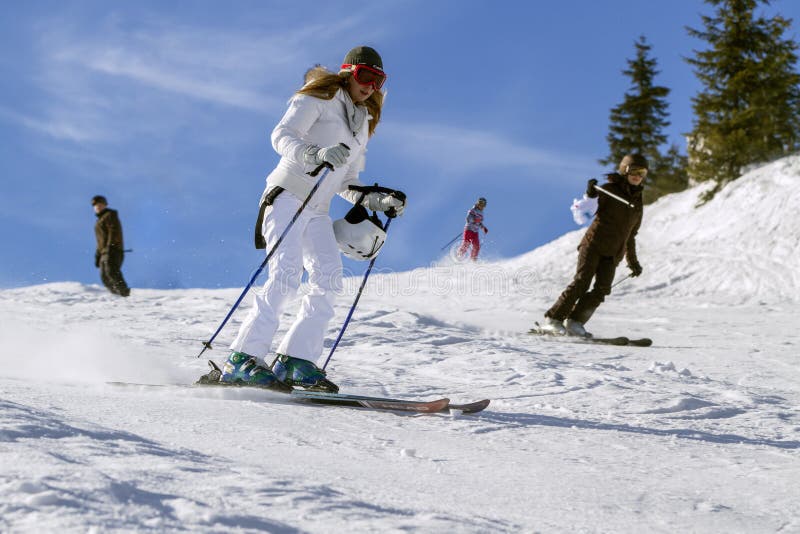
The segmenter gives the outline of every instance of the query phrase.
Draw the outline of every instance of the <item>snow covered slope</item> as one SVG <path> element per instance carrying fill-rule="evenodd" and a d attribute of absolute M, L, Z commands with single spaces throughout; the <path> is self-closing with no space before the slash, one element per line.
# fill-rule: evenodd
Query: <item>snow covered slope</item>
<path fill-rule="evenodd" d="M 709 202 L 697 208 L 698 199 L 708 186 L 701 185 L 677 194 L 669 195 L 646 207 L 644 221 L 637 241 L 639 258 L 644 267 L 644 273 L 639 280 L 622 283 L 618 292 L 650 297 L 691 297 L 719 303 L 745 303 L 787 301 L 800 302 L 800 156 L 791 156 L 756 169 L 728 185 Z M 580 229 L 507 263 L 512 267 L 534 269 L 543 283 L 561 285 L 573 275 L 576 259 L 575 249 L 585 230 Z M 618 279 L 628 272 L 623 262 L 617 275 Z"/>
<path fill-rule="evenodd" d="M 697 189 L 667 198 L 649 209 L 640 247 L 646 275 L 622 284 L 590 322 L 596 333 L 654 337 L 651 349 L 599 346 L 545 340 L 525 333 L 572 276 L 579 231 L 524 256 L 497 263 L 440 266 L 403 273 L 380 273 L 380 261 L 329 369 L 331 378 L 347 392 L 405 398 L 493 399 L 487 410 L 472 417 L 457 413 L 417 416 L 295 404 L 269 392 L 185 387 L 207 369 L 197 354 L 241 290 L 134 290 L 130 299 L 116 298 L 97 285 L 59 283 L 0 291 L 0 532 L 8 532 L 472 532 L 800 532 L 800 384 L 797 279 L 797 159 L 790 158 L 757 170 L 733 184 L 705 207 L 693 210 Z M 327 338 L 335 338 L 361 279 L 354 276 L 339 301 Z M 221 361 L 243 315 L 240 310 L 207 356 Z M 297 300 L 289 305 L 279 335 L 286 330 Z M 118 381 L 151 385 L 114 385 Z"/>

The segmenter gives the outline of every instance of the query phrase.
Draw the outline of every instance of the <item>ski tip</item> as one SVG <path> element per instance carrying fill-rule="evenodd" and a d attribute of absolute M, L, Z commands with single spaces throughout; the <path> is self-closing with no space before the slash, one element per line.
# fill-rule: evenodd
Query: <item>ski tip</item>
<path fill-rule="evenodd" d="M 470 414 L 479 412 L 485 409 L 492 402 L 488 399 L 482 399 L 484 400 L 476 401 L 471 403 L 463 404 L 450 404 L 448 407 L 449 410 L 455 410 Z"/>

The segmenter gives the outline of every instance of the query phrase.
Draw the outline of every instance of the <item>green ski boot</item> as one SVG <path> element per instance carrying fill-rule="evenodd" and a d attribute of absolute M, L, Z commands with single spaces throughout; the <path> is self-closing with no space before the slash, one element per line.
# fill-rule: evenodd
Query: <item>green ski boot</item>
<path fill-rule="evenodd" d="M 295 387 L 301 387 L 310 391 L 319 391 L 333 393 L 338 393 L 339 389 L 337 385 L 327 379 L 325 371 L 319 368 L 312 362 L 308 360 L 297 358 L 282 354 L 278 354 L 272 366 L 272 371 L 277 379 L 289 386 Z"/>
<path fill-rule="evenodd" d="M 236 385 L 260 387 L 284 392 L 291 391 L 290 387 L 278 380 L 271 370 L 259 364 L 256 358 L 242 352 L 233 351 L 223 366 L 223 371 L 220 381 L 229 384 Z"/>

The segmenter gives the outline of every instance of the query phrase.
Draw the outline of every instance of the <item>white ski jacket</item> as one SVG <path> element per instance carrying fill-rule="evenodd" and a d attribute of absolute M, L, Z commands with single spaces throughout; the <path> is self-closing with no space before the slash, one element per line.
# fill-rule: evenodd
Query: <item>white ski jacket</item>
<path fill-rule="evenodd" d="M 350 96 L 341 88 L 332 99 L 326 100 L 306 95 L 295 95 L 290 101 L 288 109 L 271 134 L 272 145 L 281 158 L 277 166 L 267 177 L 263 199 L 273 186 L 280 186 L 301 200 L 305 199 L 319 178 L 307 175 L 316 166 L 304 163 L 304 153 L 312 144 L 321 148 L 343 143 L 350 147 L 350 155 L 346 164 L 339 166 L 328 174 L 308 204 L 308 208 L 320 213 L 328 213 L 333 194 L 338 194 L 354 204 L 360 194 L 348 190 L 349 185 L 363 185 L 358 179 L 359 173 L 364 169 L 366 148 L 368 140 L 368 121 L 371 117 L 366 113 L 361 113 L 359 124 L 350 125 L 353 119 L 348 119 L 348 110 L 352 111 L 354 107 Z"/>

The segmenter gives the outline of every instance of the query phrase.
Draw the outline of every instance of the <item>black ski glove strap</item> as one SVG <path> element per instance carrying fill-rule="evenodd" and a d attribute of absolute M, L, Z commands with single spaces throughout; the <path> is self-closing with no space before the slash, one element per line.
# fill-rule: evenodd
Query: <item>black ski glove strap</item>
<path fill-rule="evenodd" d="M 388 194 L 393 196 L 401 200 L 405 200 L 406 196 L 402 191 L 396 190 L 389 188 L 380 186 L 376 184 L 372 186 L 364 186 L 350 185 L 348 190 L 351 190 L 364 193 L 365 194 L 376 192 Z"/>

